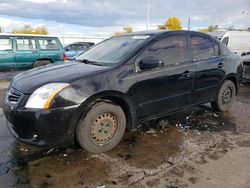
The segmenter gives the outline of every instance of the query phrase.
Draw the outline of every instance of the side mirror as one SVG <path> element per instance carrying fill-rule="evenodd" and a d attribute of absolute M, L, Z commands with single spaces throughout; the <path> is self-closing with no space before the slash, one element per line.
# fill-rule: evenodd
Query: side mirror
<path fill-rule="evenodd" d="M 153 57 L 146 57 L 142 59 L 139 64 L 139 68 L 142 70 L 155 68 L 163 66 L 164 64 L 159 58 Z"/>

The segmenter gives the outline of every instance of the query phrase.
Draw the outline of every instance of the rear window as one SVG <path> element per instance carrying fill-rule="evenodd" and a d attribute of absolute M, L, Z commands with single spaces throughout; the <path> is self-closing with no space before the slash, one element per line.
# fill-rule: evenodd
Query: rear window
<path fill-rule="evenodd" d="M 4 39 L 0 39 L 0 50 L 12 50 L 12 40 L 8 38 Z"/>
<path fill-rule="evenodd" d="M 35 50 L 36 48 L 35 40 L 33 39 L 18 38 L 16 39 L 17 45 L 17 50 Z"/>
<path fill-rule="evenodd" d="M 192 46 L 193 56 L 194 60 L 205 59 L 210 58 L 215 56 L 215 52 L 214 48 L 213 41 L 207 38 L 200 36 L 191 36 L 191 40 Z"/>
<path fill-rule="evenodd" d="M 59 49 L 59 47 L 56 39 L 38 39 L 39 43 L 41 49 L 48 50 L 54 50 Z"/>

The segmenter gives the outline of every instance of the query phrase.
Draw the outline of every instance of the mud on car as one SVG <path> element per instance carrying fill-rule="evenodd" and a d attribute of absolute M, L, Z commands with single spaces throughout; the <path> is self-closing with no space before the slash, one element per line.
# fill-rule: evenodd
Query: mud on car
<path fill-rule="evenodd" d="M 231 52 L 222 43 L 208 35 L 202 33 L 190 31 L 157 31 L 149 32 L 133 33 L 107 39 L 76 58 L 75 62 L 50 65 L 28 71 L 18 75 L 12 81 L 4 101 L 4 111 L 10 132 L 21 141 L 36 145 L 65 145 L 74 143 L 75 138 L 83 148 L 89 152 L 98 153 L 107 151 L 115 147 L 121 140 L 126 129 L 130 130 L 136 128 L 137 123 L 166 115 L 168 113 L 199 104 L 210 102 L 213 108 L 219 111 L 227 111 L 231 106 L 238 91 L 242 70 L 242 64 L 240 58 Z"/>

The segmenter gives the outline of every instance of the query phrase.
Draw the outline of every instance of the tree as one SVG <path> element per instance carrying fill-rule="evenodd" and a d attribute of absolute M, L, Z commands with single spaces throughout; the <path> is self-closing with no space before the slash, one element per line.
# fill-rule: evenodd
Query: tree
<path fill-rule="evenodd" d="M 167 30 L 165 29 L 172 30 L 181 30 L 182 28 L 180 19 L 177 17 L 176 16 L 172 17 L 168 18 L 168 19 L 164 25 L 158 25 L 158 29 L 161 30 Z"/>
<path fill-rule="evenodd" d="M 124 28 L 123 26 L 123 31 L 119 32 L 115 32 L 114 35 L 115 36 L 119 36 L 126 33 L 132 33 L 133 32 L 133 28 L 130 26 L 125 26 Z"/>
<path fill-rule="evenodd" d="M 208 28 L 202 28 L 198 30 L 199 32 L 208 33 L 209 32 Z"/>
<path fill-rule="evenodd" d="M 207 28 L 209 32 L 215 31 L 219 29 L 218 25 L 212 26 L 214 25 L 209 25 L 211 26 L 207 26 L 209 27 Z"/>
<path fill-rule="evenodd" d="M 127 33 L 132 33 L 133 32 L 133 28 L 129 26 L 125 26 L 124 28 L 123 26 L 123 30 Z"/>
<path fill-rule="evenodd" d="M 21 28 L 14 28 L 12 31 L 12 33 L 19 34 L 42 34 L 46 35 L 48 34 L 48 30 L 46 26 L 42 26 L 34 27 L 34 29 L 31 25 L 27 25 L 27 24 L 25 25 Z"/>
<path fill-rule="evenodd" d="M 203 28 L 199 29 L 199 33 L 200 32 L 206 33 L 215 31 L 219 29 L 219 26 L 218 25 L 212 26 L 214 25 L 210 25 L 206 28 Z"/>
<path fill-rule="evenodd" d="M 166 30 L 166 26 L 164 25 L 158 25 L 158 30 Z"/>

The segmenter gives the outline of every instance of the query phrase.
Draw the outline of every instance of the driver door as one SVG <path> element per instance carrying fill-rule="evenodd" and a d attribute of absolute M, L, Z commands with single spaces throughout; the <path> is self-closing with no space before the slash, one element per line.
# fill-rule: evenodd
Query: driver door
<path fill-rule="evenodd" d="M 187 37 L 185 34 L 176 34 L 174 35 L 169 35 L 165 37 L 158 40 L 151 45 L 137 58 L 136 62 L 137 76 L 136 74 L 137 83 L 135 87 L 137 95 L 135 100 L 140 109 L 139 110 L 139 118 L 143 119 L 147 119 L 161 115 L 166 113 L 172 111 L 191 105 L 191 94 L 193 90 L 194 84 L 194 76 L 193 71 L 194 67 L 191 58 Z M 157 58 L 165 64 L 161 67 L 157 67 L 157 68 L 141 70 L 139 65 L 142 59 L 149 57 Z"/>

